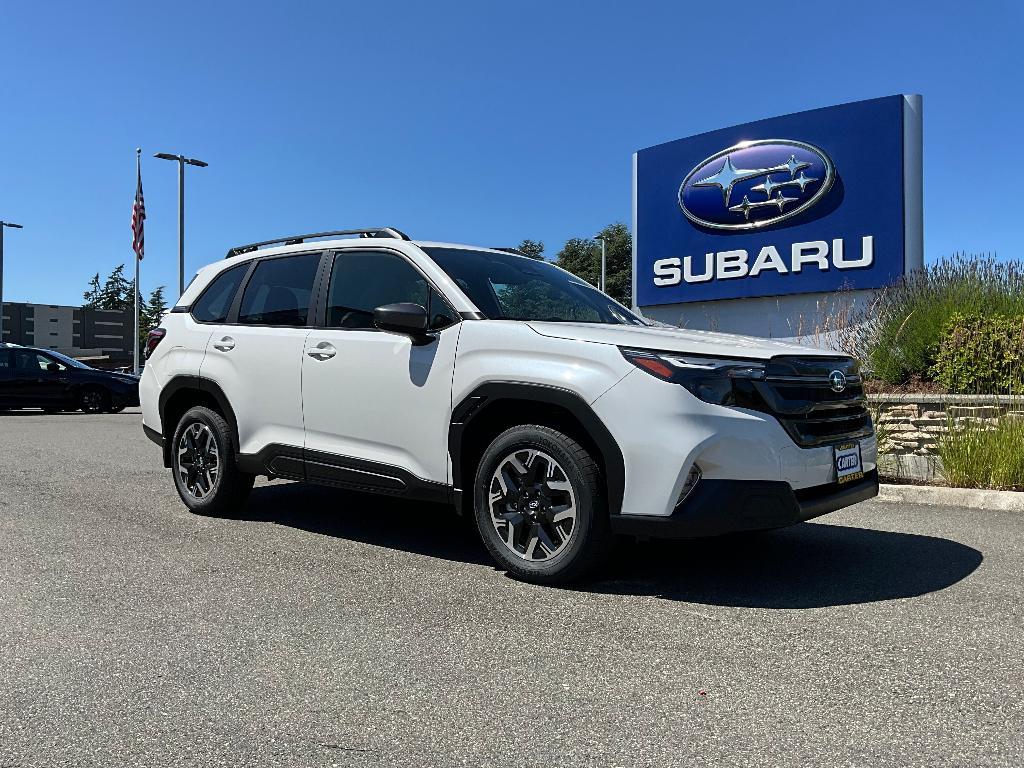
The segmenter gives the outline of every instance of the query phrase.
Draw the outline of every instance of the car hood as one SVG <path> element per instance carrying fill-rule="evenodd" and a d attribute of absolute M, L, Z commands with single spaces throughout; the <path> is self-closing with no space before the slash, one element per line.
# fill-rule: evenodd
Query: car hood
<path fill-rule="evenodd" d="M 755 359 L 766 359 L 780 355 L 837 356 L 836 352 L 795 344 L 739 335 L 676 328 L 607 324 L 548 322 L 529 322 L 529 326 L 539 334 L 550 337 L 613 345 L 624 347 L 706 355 L 732 356 Z"/>
<path fill-rule="evenodd" d="M 131 374 L 124 374 L 115 372 L 96 369 L 80 370 L 80 376 L 89 380 L 109 382 L 117 382 L 126 385 L 137 385 L 139 382 L 139 378 Z"/>

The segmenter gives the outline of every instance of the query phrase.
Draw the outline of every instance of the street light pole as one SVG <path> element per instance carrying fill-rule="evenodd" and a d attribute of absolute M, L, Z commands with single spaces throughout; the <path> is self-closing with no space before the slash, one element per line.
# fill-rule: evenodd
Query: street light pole
<path fill-rule="evenodd" d="M 4 265 L 3 261 L 4 253 L 4 233 L 3 231 L 5 227 L 21 229 L 22 225 L 17 224 L 10 222 L 0 221 L 0 342 L 3 342 L 3 269 Z"/>
<path fill-rule="evenodd" d="M 184 162 L 180 160 L 178 171 L 178 186 L 179 220 L 178 224 L 179 248 L 179 297 L 184 293 L 184 221 L 185 199 L 185 187 Z"/>
<path fill-rule="evenodd" d="M 601 253 L 600 276 L 600 281 L 599 288 L 602 292 L 606 292 L 606 239 L 602 236 L 596 236 L 594 239 L 601 242 Z"/>
<path fill-rule="evenodd" d="M 177 161 L 179 165 L 178 182 L 179 214 L 179 296 L 184 293 L 185 287 L 184 237 L 185 181 L 184 168 L 186 164 L 198 167 L 207 167 L 208 163 L 201 160 L 168 153 L 155 153 L 154 158 Z"/>

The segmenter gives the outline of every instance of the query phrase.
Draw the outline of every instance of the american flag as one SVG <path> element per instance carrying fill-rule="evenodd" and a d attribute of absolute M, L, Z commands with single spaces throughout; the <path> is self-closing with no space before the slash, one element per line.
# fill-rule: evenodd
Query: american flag
<path fill-rule="evenodd" d="M 137 258 L 141 261 L 144 257 L 144 221 L 146 217 L 144 199 L 141 178 L 141 167 L 137 164 L 137 189 L 132 210 L 132 218 L 133 248 L 137 255 Z"/>

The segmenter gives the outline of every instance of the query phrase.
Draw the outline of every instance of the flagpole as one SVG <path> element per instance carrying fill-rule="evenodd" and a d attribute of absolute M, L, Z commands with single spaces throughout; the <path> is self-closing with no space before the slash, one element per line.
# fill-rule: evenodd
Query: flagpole
<path fill-rule="evenodd" d="M 140 289 L 139 283 L 140 277 L 140 260 L 138 252 L 134 252 L 135 262 L 134 305 L 134 323 L 133 346 L 133 372 L 137 375 L 139 372 L 139 343 L 140 309 L 139 303 Z M 141 176 L 141 148 L 137 148 L 137 177 Z"/>

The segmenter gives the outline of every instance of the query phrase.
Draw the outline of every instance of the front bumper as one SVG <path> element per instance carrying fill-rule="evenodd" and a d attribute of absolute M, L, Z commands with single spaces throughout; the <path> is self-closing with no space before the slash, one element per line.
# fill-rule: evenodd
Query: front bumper
<path fill-rule="evenodd" d="M 670 516 L 612 514 L 611 523 L 614 533 L 650 538 L 698 538 L 735 532 L 781 528 L 823 515 L 877 496 L 879 491 L 878 470 L 871 470 L 861 481 L 841 486 L 835 483 L 796 491 L 785 481 L 723 480 L 700 480 L 683 502 Z"/>
<path fill-rule="evenodd" d="M 625 478 L 621 512 L 639 517 L 671 517 L 692 466 L 698 465 L 709 493 L 713 482 L 741 483 L 747 488 L 777 488 L 801 497 L 836 481 L 833 445 L 808 448 L 798 446 L 774 416 L 750 410 L 712 405 L 699 400 L 682 387 L 661 381 L 637 369 L 591 404 L 595 414 L 603 421 L 623 454 Z M 861 439 L 864 472 L 875 471 L 877 446 L 874 436 Z"/>

